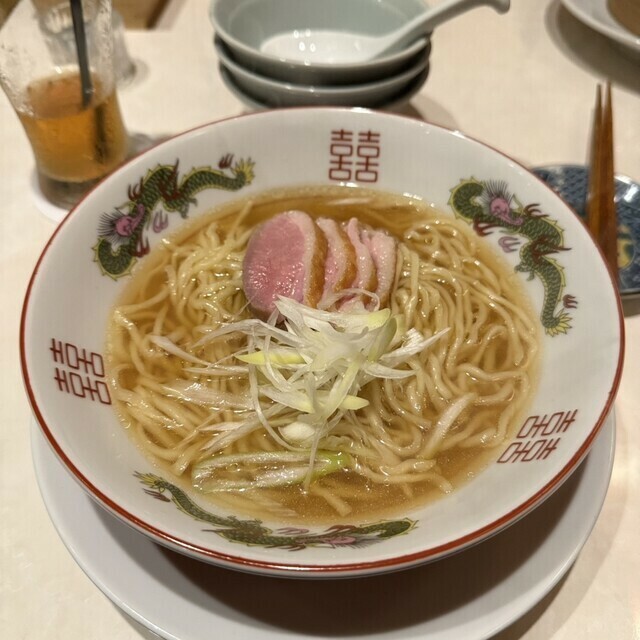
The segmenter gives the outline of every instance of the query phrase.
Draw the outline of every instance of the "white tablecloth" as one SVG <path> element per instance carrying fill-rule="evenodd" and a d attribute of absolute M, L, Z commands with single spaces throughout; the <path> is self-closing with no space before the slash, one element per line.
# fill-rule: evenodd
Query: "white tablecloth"
<path fill-rule="evenodd" d="M 501 17 L 483 8 L 443 26 L 435 33 L 430 77 L 408 110 L 432 122 L 463 131 L 532 166 L 559 163 L 585 163 L 595 83 L 607 78 L 613 83 L 617 170 L 640 181 L 640 62 L 627 58 L 607 39 L 578 22 L 555 0 L 513 0 L 511 12 Z M 79 569 L 56 534 L 40 496 L 32 467 L 29 437 L 30 411 L 23 389 L 19 364 L 18 335 L 21 307 L 26 285 L 36 260 L 55 226 L 35 209 L 29 187 L 33 163 L 30 148 L 17 118 L 3 95 L 0 99 L 0 444 L 0 636 L 9 640 L 134 640 L 147 634 L 123 617 Z M 615 407 L 617 418 L 617 449 L 612 481 L 600 518 L 569 576 L 539 606 L 498 637 L 502 640 L 640 639 L 640 430 L 636 421 L 640 413 L 640 304 L 625 308 L 627 337 L 625 370 Z M 128 47 L 138 66 L 138 77 L 119 94 L 129 131 L 155 136 L 172 133 L 246 110 L 221 82 L 212 42 L 207 0 L 173 0 L 158 27 L 150 32 L 126 32 Z"/>

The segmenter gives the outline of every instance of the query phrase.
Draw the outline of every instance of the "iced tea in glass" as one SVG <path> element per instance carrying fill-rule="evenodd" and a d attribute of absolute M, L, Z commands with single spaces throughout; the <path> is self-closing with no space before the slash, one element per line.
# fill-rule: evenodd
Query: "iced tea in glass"
<path fill-rule="evenodd" d="M 111 0 L 82 0 L 90 70 L 91 92 L 88 97 L 83 91 L 73 33 L 69 2 L 61 2 L 40 13 L 35 12 L 29 0 L 21 0 L 0 32 L 0 80 L 27 134 L 34 154 L 40 189 L 45 197 L 57 206 L 70 207 L 93 185 L 116 168 L 127 157 L 128 139 L 119 107 L 114 76 L 111 31 Z M 17 29 L 30 30 L 32 35 L 21 44 Z"/>

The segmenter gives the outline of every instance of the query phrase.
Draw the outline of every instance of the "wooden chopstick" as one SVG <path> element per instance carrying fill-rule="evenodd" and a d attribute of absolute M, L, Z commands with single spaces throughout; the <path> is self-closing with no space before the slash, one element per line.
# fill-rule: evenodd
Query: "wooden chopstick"
<path fill-rule="evenodd" d="M 613 144 L 613 125 L 611 91 L 610 83 L 608 81 L 603 102 L 601 87 L 597 87 L 596 100 L 592 128 L 590 171 L 587 204 L 587 223 L 594 238 L 600 247 L 616 282 L 618 278 L 617 239 L 617 219 L 615 199 Z"/>

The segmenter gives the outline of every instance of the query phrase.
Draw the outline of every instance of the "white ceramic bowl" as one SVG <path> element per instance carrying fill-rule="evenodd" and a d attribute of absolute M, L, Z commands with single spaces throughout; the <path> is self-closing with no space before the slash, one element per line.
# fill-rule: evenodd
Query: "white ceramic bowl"
<path fill-rule="evenodd" d="M 210 124 L 179 135 L 138 156 L 97 186 L 63 221 L 44 250 L 29 285 L 23 311 L 20 341 L 24 380 L 31 405 L 44 434 L 68 470 L 102 506 L 155 541 L 196 558 L 232 568 L 278 575 L 331 577 L 360 575 L 400 569 L 446 556 L 485 539 L 522 517 L 558 488 L 585 456 L 612 406 L 622 372 L 623 324 L 619 299 L 602 258 L 582 223 L 554 192 L 522 166 L 498 152 L 463 135 L 413 119 L 359 109 L 305 108 L 258 113 Z M 130 440 L 115 414 L 105 385 L 103 357 L 106 325 L 114 302 L 129 280 L 129 269 L 151 248 L 186 222 L 179 212 L 192 220 L 219 204 L 277 187 L 316 184 L 338 184 L 332 175 L 332 138 L 336 131 L 374 134 L 380 146 L 374 181 L 361 186 L 417 196 L 451 214 L 451 190 L 463 183 L 483 192 L 503 182 L 520 214 L 536 215 L 544 228 L 562 229 L 562 248 L 552 256 L 561 289 L 545 289 L 539 273 L 514 271 L 521 280 L 541 321 L 549 305 L 568 320 L 565 334 L 543 334 L 540 382 L 514 440 L 496 462 L 451 495 L 386 522 L 354 523 L 349 535 L 339 535 L 328 526 L 304 527 L 309 532 L 282 532 L 282 522 L 265 521 L 258 528 L 245 517 L 200 503 L 209 515 L 192 517 L 179 507 L 180 497 Z M 141 238 L 116 256 L 101 253 L 106 241 L 99 233 L 101 214 L 126 210 L 142 192 L 148 204 Z M 515 269 L 524 255 L 540 246 L 541 235 L 504 234 L 495 229 L 478 241 L 489 243 Z M 182 192 L 203 177 L 224 187 Z M 146 487 L 139 474 L 155 474 L 160 484 Z M 254 531 L 248 539 L 225 534 L 229 529 L 247 531 Z M 355 175 L 341 177 L 354 186 L 360 184 Z M 404 533 L 384 537 L 382 530 Z M 468 201 L 476 212 L 478 200 Z M 156 182 L 164 174 L 161 190 Z"/>
<path fill-rule="evenodd" d="M 369 35 L 379 35 L 398 27 L 425 9 L 422 0 L 378 0 L 374 2 L 367 0 L 283 0 L 212 0 L 210 18 L 216 33 L 230 50 L 236 62 L 249 70 L 277 80 L 310 85 L 364 83 L 396 74 L 414 64 L 430 49 L 430 39 L 422 38 L 403 50 L 370 62 L 320 63 L 311 64 L 287 59 L 261 51 L 262 44 L 271 37 L 283 32 L 307 28 L 341 30 Z"/>
<path fill-rule="evenodd" d="M 403 108 L 420 89 L 426 80 L 429 72 L 428 66 L 415 80 L 402 90 L 383 103 L 374 105 L 369 108 L 391 112 L 401 112 Z M 219 65 L 219 71 L 221 78 L 227 89 L 241 101 L 249 110 L 254 111 L 272 110 L 274 107 L 272 104 L 263 102 L 241 89 L 236 83 L 224 66 Z"/>
<path fill-rule="evenodd" d="M 250 71 L 233 60 L 223 43 L 216 39 L 215 47 L 221 66 L 225 68 L 236 86 L 243 92 L 258 101 L 274 108 L 297 106 L 344 106 L 374 108 L 386 104 L 396 96 L 402 93 L 420 77 L 422 86 L 427 79 L 429 62 L 426 55 L 406 69 L 394 75 L 369 82 L 349 85 L 308 85 L 275 80 L 269 77 Z"/>

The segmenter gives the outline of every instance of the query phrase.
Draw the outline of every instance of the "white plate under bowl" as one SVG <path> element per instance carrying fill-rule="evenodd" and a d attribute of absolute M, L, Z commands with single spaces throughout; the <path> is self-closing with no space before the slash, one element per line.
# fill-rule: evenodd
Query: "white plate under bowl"
<path fill-rule="evenodd" d="M 427 54 L 409 68 L 391 76 L 374 81 L 347 85 L 319 85 L 299 84 L 277 80 L 250 70 L 235 62 L 228 53 L 222 43 L 217 38 L 214 44 L 220 64 L 233 79 L 234 83 L 245 93 L 249 93 L 261 102 L 277 107 L 325 105 L 340 106 L 369 107 L 386 103 L 409 86 L 428 69 L 429 62 Z"/>
<path fill-rule="evenodd" d="M 366 635 L 369 640 L 388 640 L 406 638 L 437 640 L 485 640 L 525 614 L 556 585 L 572 565 L 593 528 L 606 495 L 614 458 L 615 420 L 611 414 L 583 464 L 553 496 L 518 523 L 490 539 L 455 556 L 416 569 L 364 579 L 332 581 L 298 581 L 249 575 L 222 569 L 173 553 L 147 539 L 101 509 L 84 493 L 58 461 L 34 421 L 32 428 L 32 447 L 36 474 L 46 507 L 58 533 L 78 564 L 107 597 L 134 619 L 166 640 L 203 640 L 212 636 L 239 640 L 316 639 Z"/>

